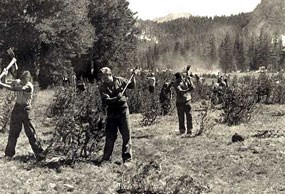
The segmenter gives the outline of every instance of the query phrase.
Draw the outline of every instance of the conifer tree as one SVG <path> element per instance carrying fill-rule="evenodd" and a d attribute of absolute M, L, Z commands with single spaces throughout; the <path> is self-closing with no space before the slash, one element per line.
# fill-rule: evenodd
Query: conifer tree
<path fill-rule="evenodd" d="M 240 69 L 243 73 L 244 72 L 247 70 L 246 63 L 244 47 L 244 44 L 242 39 L 238 33 L 235 38 L 234 47 L 234 60 L 236 65 L 239 71 Z"/>

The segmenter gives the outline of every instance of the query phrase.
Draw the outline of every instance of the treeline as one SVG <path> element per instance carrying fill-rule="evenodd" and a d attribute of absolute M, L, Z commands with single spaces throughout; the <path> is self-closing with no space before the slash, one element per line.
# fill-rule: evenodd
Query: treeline
<path fill-rule="evenodd" d="M 238 34 L 232 39 L 228 34 L 226 36 L 219 46 L 218 52 L 219 58 L 219 64 L 221 68 L 224 72 L 241 71 L 252 71 L 257 70 L 261 67 L 264 67 L 271 71 L 280 71 L 284 69 L 285 61 L 284 62 L 285 53 L 282 44 L 282 40 L 279 35 L 276 34 L 272 36 L 263 32 L 262 30 L 258 36 L 252 36 L 248 37 L 242 36 Z"/>
<path fill-rule="evenodd" d="M 138 52 L 138 57 L 141 64 L 150 69 L 161 68 L 169 68 L 173 69 L 181 64 L 191 64 L 197 68 L 212 70 L 219 69 L 224 72 L 256 70 L 261 66 L 269 67 L 275 70 L 282 69 L 284 65 L 282 47 L 282 42 L 279 34 L 270 35 L 261 30 L 260 34 L 254 35 L 250 35 L 244 30 L 251 20 L 251 13 L 246 13 L 228 17 L 224 16 L 220 17 L 191 17 L 188 19 L 185 18 L 163 23 L 157 23 L 149 21 L 140 21 L 141 33 L 145 36 L 140 36 L 140 42 Z"/>
<path fill-rule="evenodd" d="M 18 0 L 4 0 L 0 2 L 0 47 L 2 63 L 1 68 L 5 67 L 10 59 L 6 55 L 6 50 L 10 47 L 14 47 L 17 57 L 20 69 L 30 70 L 34 78 L 38 80 L 41 86 L 44 88 L 53 83 L 57 82 L 63 76 L 70 75 L 74 69 L 78 76 L 87 75 L 91 80 L 95 77 L 89 73 L 92 64 L 95 68 L 95 76 L 98 69 L 103 66 L 110 66 L 117 68 L 130 65 L 134 57 L 136 41 L 135 35 L 137 31 L 134 25 L 136 21 L 133 14 L 129 9 L 127 0 Z"/>

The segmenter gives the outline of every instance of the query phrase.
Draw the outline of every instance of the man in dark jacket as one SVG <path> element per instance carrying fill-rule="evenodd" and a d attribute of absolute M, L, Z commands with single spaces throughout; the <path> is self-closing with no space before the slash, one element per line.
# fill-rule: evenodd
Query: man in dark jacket
<path fill-rule="evenodd" d="M 122 150 L 122 158 L 124 163 L 128 162 L 132 159 L 131 146 L 131 134 L 130 136 L 131 130 L 129 120 L 129 110 L 127 102 L 127 97 L 122 93 L 125 87 L 132 89 L 135 87 L 135 81 L 134 76 L 129 82 L 125 79 L 121 77 L 117 77 L 112 75 L 111 69 L 107 67 L 103 67 L 99 71 L 101 75 L 102 81 L 99 86 L 99 90 L 101 95 L 103 105 L 107 107 L 106 132 L 106 138 L 103 157 L 99 163 L 106 161 L 110 161 L 118 131 L 119 130 L 122 136 L 123 141 Z"/>
<path fill-rule="evenodd" d="M 184 134 L 186 131 L 186 134 L 191 135 L 193 126 L 192 123 L 191 104 L 190 106 L 191 96 L 191 92 L 194 88 L 194 86 L 191 80 L 190 76 L 186 76 L 185 80 L 180 73 L 176 73 L 175 76 L 176 79 L 173 85 L 174 88 L 176 92 L 176 103 L 177 111 L 179 122 L 179 128 L 180 134 Z M 185 128 L 185 117 L 186 115 L 187 125 L 187 131 Z"/>

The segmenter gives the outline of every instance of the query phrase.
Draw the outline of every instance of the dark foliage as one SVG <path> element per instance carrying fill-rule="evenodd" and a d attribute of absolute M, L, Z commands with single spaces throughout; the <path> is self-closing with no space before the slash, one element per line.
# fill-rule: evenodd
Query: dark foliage
<path fill-rule="evenodd" d="M 89 85 L 85 91 L 78 93 L 73 87 L 67 88 L 58 88 L 55 97 L 54 101 L 50 108 L 51 115 L 57 120 L 56 127 L 49 149 L 53 154 L 57 155 L 66 156 L 66 160 L 74 162 L 79 160 L 97 158 L 97 153 L 102 149 L 102 145 L 104 133 L 104 125 L 105 119 L 104 112 L 102 109 L 99 91 L 95 85 Z"/>

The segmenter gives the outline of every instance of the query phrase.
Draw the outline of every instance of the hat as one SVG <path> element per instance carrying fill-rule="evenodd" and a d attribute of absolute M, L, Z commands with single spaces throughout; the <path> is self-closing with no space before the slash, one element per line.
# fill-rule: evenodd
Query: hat
<path fill-rule="evenodd" d="M 98 71 L 103 74 L 111 75 L 112 73 L 111 69 L 108 67 L 103 67 Z"/>
<path fill-rule="evenodd" d="M 182 76 L 180 72 L 179 72 L 175 73 L 176 80 L 177 79 L 182 78 Z"/>
<path fill-rule="evenodd" d="M 28 71 L 23 71 L 21 77 L 24 77 L 30 79 L 31 77 L 31 73 Z"/>

